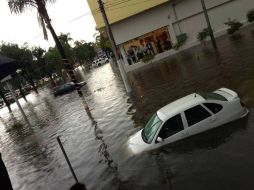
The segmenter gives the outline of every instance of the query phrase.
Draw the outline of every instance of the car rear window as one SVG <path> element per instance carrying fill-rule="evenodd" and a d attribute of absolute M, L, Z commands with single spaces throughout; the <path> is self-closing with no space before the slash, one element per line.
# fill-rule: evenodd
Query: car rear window
<path fill-rule="evenodd" d="M 223 101 L 227 101 L 227 99 L 223 96 L 216 93 L 210 92 L 212 93 L 197 93 L 205 99 L 208 100 L 216 100 Z"/>
<path fill-rule="evenodd" d="M 204 103 L 205 106 L 215 114 L 219 112 L 223 109 L 223 106 L 219 104 L 211 103 Z"/>

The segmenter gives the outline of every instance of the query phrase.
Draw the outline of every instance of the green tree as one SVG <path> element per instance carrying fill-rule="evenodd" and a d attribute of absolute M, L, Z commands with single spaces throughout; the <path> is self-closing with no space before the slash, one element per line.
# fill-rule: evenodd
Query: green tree
<path fill-rule="evenodd" d="M 95 36 L 95 47 L 98 49 L 102 49 L 107 55 L 109 58 L 109 53 L 112 52 L 112 47 L 109 39 L 105 31 L 103 30 L 99 30 L 98 33 L 97 33 L 93 36 Z"/>
<path fill-rule="evenodd" d="M 35 70 L 36 66 L 33 60 L 33 56 L 31 51 L 26 44 L 20 47 L 16 44 L 10 43 L 3 43 L 2 45 L 1 43 L 0 50 L 1 54 L 11 58 L 16 59 L 19 65 L 20 70 L 21 70 L 20 74 L 33 86 L 34 90 L 34 91 L 38 93 L 36 86 L 34 82 L 34 78 L 38 75 Z"/>
<path fill-rule="evenodd" d="M 46 8 L 46 4 L 55 2 L 55 0 L 7 0 L 10 8 L 11 12 L 18 14 L 22 13 L 28 9 L 31 8 L 36 8 L 38 12 L 38 19 L 40 26 L 42 26 L 43 31 L 45 39 L 47 39 L 47 34 L 46 27 L 48 28 L 51 33 L 60 54 L 63 60 L 66 69 L 73 82 L 75 83 L 75 86 L 79 95 L 82 99 L 86 110 L 89 116 L 91 116 L 91 114 L 83 95 L 82 91 L 80 90 L 80 86 L 79 86 L 74 74 L 73 68 L 68 59 L 67 58 L 65 51 L 52 25 L 51 24 L 51 20 L 49 16 Z"/>
<path fill-rule="evenodd" d="M 60 76 L 65 80 L 66 80 L 66 73 L 63 73 L 64 67 L 61 63 L 62 62 L 61 57 L 56 47 L 50 47 L 47 52 L 46 52 L 44 56 L 45 60 L 45 67 L 48 73 L 52 73 L 50 74 L 56 73 Z"/>
<path fill-rule="evenodd" d="M 49 69 L 47 69 L 46 61 L 45 59 L 46 51 L 40 47 L 33 47 L 32 49 L 32 53 L 36 62 L 37 66 L 37 67 L 40 71 L 40 78 L 44 78 L 46 76 L 50 78 L 51 84 L 54 88 L 56 86 L 55 82 L 52 76 L 52 72 L 49 72 Z M 59 65 L 61 65 L 60 63 Z M 59 59 L 60 61 L 60 58 Z"/>
<path fill-rule="evenodd" d="M 44 58 L 45 50 L 40 47 L 33 47 L 31 51 L 32 51 L 32 54 L 34 59 L 36 63 L 36 65 L 38 69 L 40 74 L 40 78 L 42 78 L 46 76 L 47 74 L 45 67 L 45 60 Z"/>
<path fill-rule="evenodd" d="M 71 38 L 69 33 L 65 34 L 61 33 L 59 36 L 59 39 L 63 47 L 65 52 L 66 52 L 66 56 L 69 57 L 67 58 L 73 62 L 74 58 L 74 55 L 73 50 L 70 44 L 70 43 L 73 39 Z"/>
<path fill-rule="evenodd" d="M 74 47 L 73 49 L 75 61 L 76 62 L 80 64 L 88 63 L 90 61 L 96 56 L 96 53 L 94 47 L 94 43 L 91 42 L 87 43 L 84 41 L 75 41 L 74 43 Z"/>

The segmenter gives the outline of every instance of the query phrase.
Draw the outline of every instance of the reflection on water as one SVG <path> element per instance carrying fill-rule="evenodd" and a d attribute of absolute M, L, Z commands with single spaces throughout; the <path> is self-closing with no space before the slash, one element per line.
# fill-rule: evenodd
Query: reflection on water
<path fill-rule="evenodd" d="M 116 67 L 108 64 L 87 72 L 82 69 L 77 70 L 79 79 L 88 83 L 82 88 L 92 113 L 93 120 L 87 116 L 80 99 L 75 92 L 55 98 L 49 89 L 42 89 L 39 95 L 31 94 L 27 96 L 27 102 L 20 100 L 32 125 L 31 129 L 27 126 L 14 130 L 8 130 L 15 120 L 22 122 L 22 118 L 15 104 L 12 105 L 13 115 L 9 114 L 7 108 L 1 109 L 0 114 L 0 150 L 11 177 L 14 189 L 21 190 L 48 189 L 52 190 L 67 189 L 75 183 L 56 141 L 56 136 L 60 137 L 80 182 L 85 184 L 89 190 L 112 189 L 131 190 L 172 189 L 193 189 L 197 190 L 210 189 L 229 189 L 233 190 L 246 189 L 253 189 L 254 181 L 245 176 L 252 176 L 254 164 L 252 160 L 254 154 L 253 121 L 253 116 L 251 112 L 248 118 L 233 122 L 221 127 L 167 146 L 154 151 L 135 156 L 130 155 L 126 143 L 129 137 L 140 129 L 157 109 L 172 101 L 195 91 L 210 91 L 225 86 L 237 91 L 252 112 L 254 103 L 254 68 L 253 64 L 254 56 L 254 38 L 248 37 L 248 30 L 240 43 L 224 37 L 218 40 L 221 63 L 218 63 L 211 49 L 203 49 L 195 48 L 172 57 L 159 64 L 152 64 L 143 69 L 132 72 L 129 77 L 134 92 L 130 96 L 126 94 Z"/>

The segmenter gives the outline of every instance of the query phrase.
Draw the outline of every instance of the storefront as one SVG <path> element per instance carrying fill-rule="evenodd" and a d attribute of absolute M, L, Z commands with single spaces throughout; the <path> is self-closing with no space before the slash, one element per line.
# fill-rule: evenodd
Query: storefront
<path fill-rule="evenodd" d="M 170 35 L 166 26 L 164 27 L 163 27 L 138 37 L 123 44 L 123 47 L 128 60 L 128 63 L 131 64 L 137 62 L 139 62 L 144 56 L 149 55 L 155 55 L 171 49 L 172 48 L 172 44 L 171 40 Z"/>

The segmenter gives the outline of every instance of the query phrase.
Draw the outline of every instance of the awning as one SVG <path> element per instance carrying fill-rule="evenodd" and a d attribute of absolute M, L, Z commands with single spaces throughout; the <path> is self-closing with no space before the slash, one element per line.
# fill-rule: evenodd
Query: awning
<path fill-rule="evenodd" d="M 18 68 L 18 64 L 16 60 L 14 59 L 13 59 L 0 55 L 0 80 L 13 73 L 15 73 Z"/>

